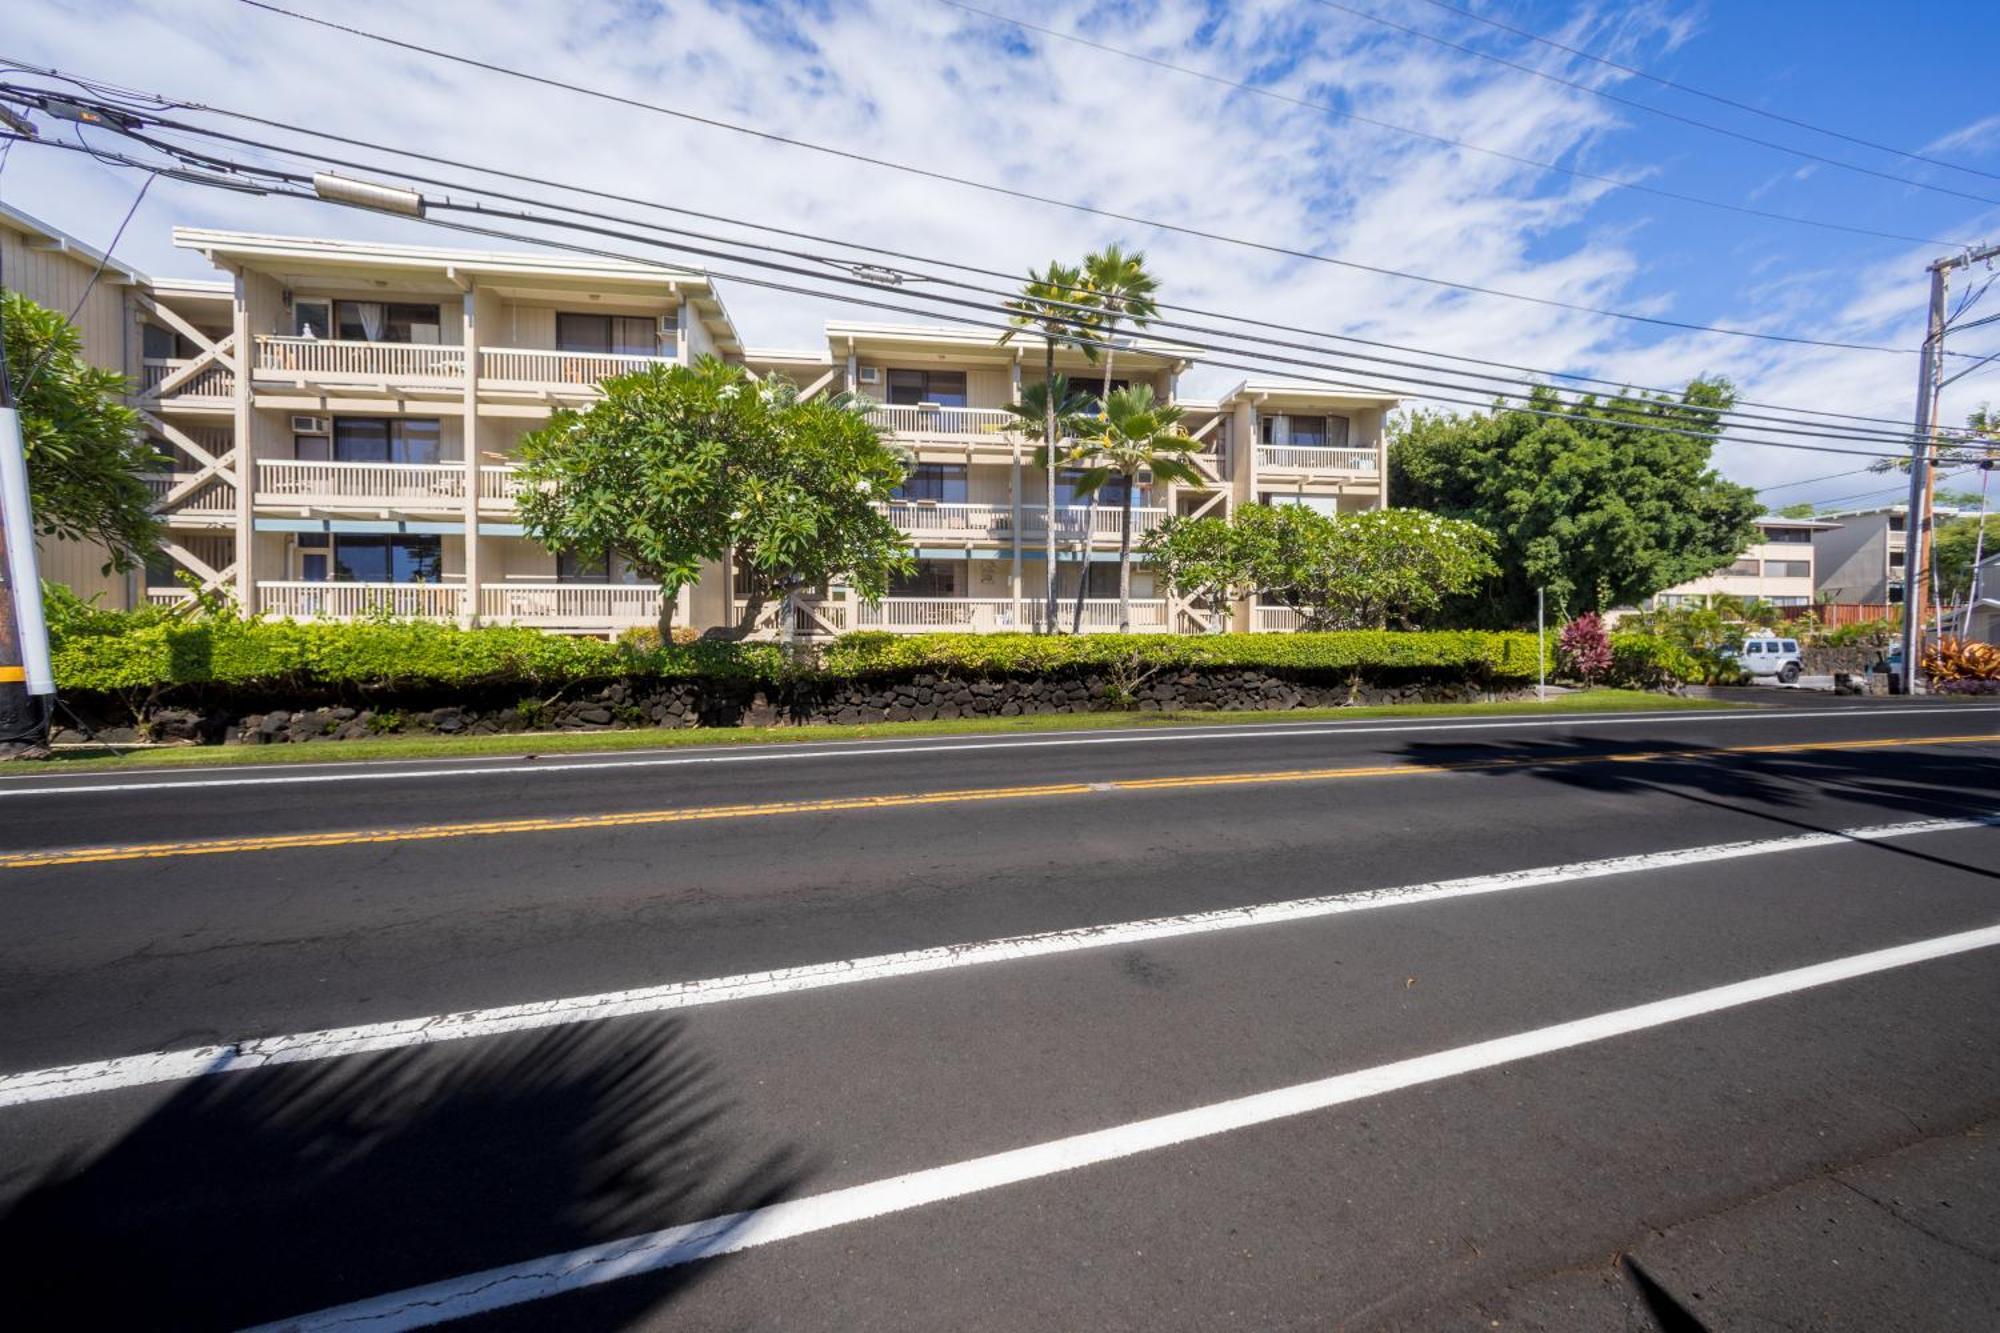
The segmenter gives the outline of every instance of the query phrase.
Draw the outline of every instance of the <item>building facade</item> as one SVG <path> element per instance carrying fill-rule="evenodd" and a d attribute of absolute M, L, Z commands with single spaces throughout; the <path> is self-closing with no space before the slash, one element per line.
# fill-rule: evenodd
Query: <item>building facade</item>
<path fill-rule="evenodd" d="M 344 619 L 383 614 L 606 635 L 657 621 L 660 593 L 619 561 L 572 561 L 525 537 L 514 508 L 518 442 L 560 406 L 587 406 L 605 376 L 712 355 L 792 382 L 806 398 L 845 391 L 868 400 L 870 418 L 911 457 L 911 473 L 884 511 L 914 549 L 916 568 L 873 607 L 837 586 L 795 605 L 790 627 L 768 606 L 752 634 L 1030 629 L 1043 617 L 1048 529 L 1054 528 L 1065 627 L 1080 592 L 1085 630 L 1117 628 L 1116 572 L 1123 494 L 1112 488 L 1093 504 L 1076 493 L 1076 475 L 1058 475 L 1053 510 L 1035 456 L 1039 433 L 1020 431 L 1007 407 L 1044 376 L 1045 350 L 1030 332 L 1003 342 L 990 333 L 884 324 L 829 323 L 822 346 L 795 350 L 746 349 L 710 281 L 701 272 L 535 253 L 465 251 L 180 228 L 175 243 L 207 258 L 223 275 L 214 281 L 149 280 L 135 273 L 104 293 L 106 336 L 90 352 L 134 378 L 134 404 L 171 466 L 153 480 L 169 539 L 143 580 L 89 582 L 56 557 L 50 572 L 111 605 L 182 602 L 196 587 L 225 593 L 249 616 Z M 1214 400 L 1182 401 L 1202 481 L 1156 485 L 1141 477 L 1132 497 L 1135 541 L 1173 514 L 1226 516 L 1243 503 L 1298 503 L 1337 513 L 1386 503 L 1384 418 L 1397 399 L 1376 391 L 1245 383 Z M 675 620 L 698 629 L 738 628 L 749 604 L 726 561 L 682 593 Z M 1173 401 L 1188 349 L 1130 338 L 1111 360 L 1112 387 L 1141 384 Z M 1209 629 L 1210 617 L 1173 599 L 1141 562 L 1133 577 L 1132 629 L 1159 632 Z M 1064 347 L 1055 368 L 1094 394 L 1104 384 L 1105 366 Z M 1289 629 L 1288 612 L 1243 604 L 1229 618 L 1235 629 Z"/>
<path fill-rule="evenodd" d="M 1835 522 L 1813 519 L 1791 519 L 1766 514 L 1755 520 L 1759 536 L 1730 566 L 1662 591 L 1648 601 L 1648 609 L 1704 604 L 1718 596 L 1760 601 L 1775 607 L 1809 607 L 1818 599 L 1815 547 L 1820 534 L 1838 527 Z"/>
<path fill-rule="evenodd" d="M 1854 604 L 1887 605 L 1902 603 L 1907 549 L 1907 505 L 1894 505 L 1821 514 L 1833 526 L 1813 536 L 1820 601 Z M 1940 506 L 1934 510 L 1934 523 L 1957 516 L 1958 510 Z"/>

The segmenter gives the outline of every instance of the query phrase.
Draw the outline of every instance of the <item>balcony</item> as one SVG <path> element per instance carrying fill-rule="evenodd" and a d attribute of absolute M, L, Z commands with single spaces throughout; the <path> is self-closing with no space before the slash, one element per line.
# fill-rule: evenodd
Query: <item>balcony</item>
<path fill-rule="evenodd" d="M 192 359 L 147 358 L 142 362 L 139 388 L 142 397 L 161 397 L 168 402 L 225 406 L 233 403 L 235 388 L 235 374 L 223 366 L 210 364 L 170 387 L 162 395 L 162 386 L 193 364 Z"/>
<path fill-rule="evenodd" d="M 259 609 L 264 616 L 277 618 L 351 620 L 383 616 L 457 621 L 466 613 L 468 588 L 461 584 L 259 581 L 256 586 Z"/>
<path fill-rule="evenodd" d="M 1025 631 L 1036 629 L 1043 609 L 1039 598 L 1025 597 L 1018 602 L 1011 599 L 926 598 L 886 598 L 877 605 L 857 604 L 856 627 L 905 633 Z M 1130 603 L 1132 632 L 1165 632 L 1169 627 L 1167 602 L 1163 599 L 1135 599 Z M 1082 624 L 1086 632 L 1116 631 L 1120 617 L 1117 599 L 1086 599 Z M 1074 598 L 1065 598 L 1059 623 L 1067 627 L 1074 612 Z"/>
<path fill-rule="evenodd" d="M 519 469 L 509 465 L 482 465 L 478 468 L 479 506 L 482 510 L 511 510 L 518 495 L 526 488 L 520 478 Z"/>
<path fill-rule="evenodd" d="M 194 602 L 194 595 L 188 588 L 176 586 L 172 587 L 150 586 L 145 589 L 146 602 L 151 606 L 159 608 L 168 608 Z"/>
<path fill-rule="evenodd" d="M 865 414 L 872 425 L 902 439 L 1002 445 L 1017 423 L 1012 414 L 1004 409 L 949 407 L 930 404 L 912 405 L 871 405 Z"/>
<path fill-rule="evenodd" d="M 678 363 L 674 356 L 572 352 L 545 349 L 494 348 L 479 348 L 479 376 L 481 389 L 515 390 L 532 392 L 593 391 L 604 378 Z"/>
<path fill-rule="evenodd" d="M 480 588 L 479 613 L 483 623 L 595 631 L 657 624 L 662 594 L 658 586 L 602 583 L 560 582 L 510 582 L 484 585 Z"/>
<path fill-rule="evenodd" d="M 1294 632 L 1301 628 L 1303 619 L 1299 612 L 1287 607 L 1258 605 L 1253 608 L 1251 628 L 1253 632 Z"/>
<path fill-rule="evenodd" d="M 305 508 L 460 510 L 465 496 L 466 468 L 463 462 L 428 464 L 369 463 L 274 459 L 257 459 L 255 497 L 258 505 Z"/>
<path fill-rule="evenodd" d="M 256 337 L 256 371 L 263 376 L 291 379 L 302 386 L 310 382 L 384 384 L 438 384 L 463 379 L 467 369 L 466 348 L 456 345 L 357 341 L 264 335 Z"/>
<path fill-rule="evenodd" d="M 1356 473 L 1375 474 L 1378 469 L 1377 452 L 1372 449 L 1279 445 L 1259 445 L 1256 449 L 1256 464 L 1260 471 L 1312 473 Z"/>
<path fill-rule="evenodd" d="M 149 475 L 144 478 L 154 497 L 156 507 L 163 516 L 170 518 L 190 518 L 223 519 L 232 518 L 235 513 L 235 491 L 231 485 L 219 479 L 213 479 L 197 487 L 170 504 L 165 503 L 167 498 L 178 487 L 187 483 L 195 473 Z"/>
<path fill-rule="evenodd" d="M 1014 507 L 1006 504 L 970 504 L 918 501 L 895 501 L 876 506 L 899 531 L 915 536 L 944 539 L 1011 541 L 1014 533 Z M 1057 539 L 1071 542 L 1082 539 L 1087 518 L 1092 541 L 1118 540 L 1123 511 L 1114 506 L 1099 506 L 1093 511 L 1084 506 L 1063 506 L 1057 510 Z M 1022 537 L 1040 539 L 1046 535 L 1046 505 L 1023 505 L 1020 509 Z M 1135 507 L 1132 512 L 1132 530 L 1135 540 L 1163 524 L 1168 512 L 1159 507 Z"/>

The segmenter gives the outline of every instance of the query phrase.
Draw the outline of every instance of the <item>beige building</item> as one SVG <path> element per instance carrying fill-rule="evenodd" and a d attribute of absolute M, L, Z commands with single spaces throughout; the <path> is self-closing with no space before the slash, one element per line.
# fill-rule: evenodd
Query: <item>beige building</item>
<path fill-rule="evenodd" d="M 1745 549 L 1732 564 L 1711 574 L 1664 590 L 1649 601 L 1649 608 L 1700 605 L 1717 596 L 1756 600 L 1778 607 L 1801 607 L 1815 604 L 1818 586 L 1815 553 L 1816 536 L 1840 527 L 1838 523 L 1813 519 L 1791 519 L 1767 514 L 1756 520 L 1760 538 Z"/>
<path fill-rule="evenodd" d="M 837 587 L 796 607 L 792 632 L 1033 629 L 1040 618 L 1048 530 L 1055 526 L 1059 588 L 1083 596 L 1085 629 L 1115 629 L 1119 494 L 1108 492 L 1094 509 L 1060 476 L 1052 516 L 1032 437 L 1016 430 L 1007 406 L 1044 375 L 1040 341 L 946 328 L 831 322 L 822 346 L 799 350 L 745 349 L 711 283 L 699 272 L 557 255 L 479 252 L 176 228 L 175 243 L 206 257 L 224 276 L 209 282 L 126 279 L 105 289 L 101 357 L 135 377 L 135 404 L 174 466 L 154 482 L 170 535 L 165 559 L 134 586 L 112 587 L 59 575 L 112 604 L 182 601 L 186 574 L 255 615 L 350 618 L 382 613 L 606 635 L 656 620 L 660 593 L 616 559 L 593 564 L 559 557 L 524 536 L 514 508 L 517 443 L 560 405 L 588 405 L 604 376 L 711 354 L 793 382 L 805 397 L 848 391 L 870 400 L 869 416 L 911 455 L 911 474 L 885 512 L 915 549 L 917 568 L 874 607 Z M 1388 394 L 1249 382 L 1212 401 L 1184 401 L 1202 483 L 1136 486 L 1132 521 L 1139 536 L 1173 514 L 1227 514 L 1242 503 L 1304 503 L 1334 513 L 1385 503 L 1384 417 L 1397 400 Z M 1144 384 L 1171 400 L 1190 354 L 1174 344 L 1130 338 L 1114 358 L 1113 385 Z M 683 594 L 676 621 L 702 629 L 735 626 L 748 607 L 728 568 L 716 568 Z M 1209 617 L 1173 599 L 1142 563 L 1134 570 L 1134 630 L 1203 630 Z M 1094 391 L 1105 372 L 1074 349 L 1059 351 L 1056 369 Z M 1243 605 L 1232 617 L 1235 628 L 1287 629 L 1286 612 Z M 778 608 L 767 607 L 756 633 L 779 633 Z"/>

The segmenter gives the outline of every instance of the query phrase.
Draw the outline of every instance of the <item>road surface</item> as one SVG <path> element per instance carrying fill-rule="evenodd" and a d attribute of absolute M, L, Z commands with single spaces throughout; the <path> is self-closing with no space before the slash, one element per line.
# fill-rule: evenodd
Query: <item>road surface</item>
<path fill-rule="evenodd" d="M 1762 712 L 1278 725 L 575 756 L 60 776 L 44 768 L 0 774 L 0 1145 L 0 1274 L 15 1327 L 586 1328 L 1714 1328 L 1993 1329 L 2000 1319 L 2000 707 L 1778 699 Z"/>

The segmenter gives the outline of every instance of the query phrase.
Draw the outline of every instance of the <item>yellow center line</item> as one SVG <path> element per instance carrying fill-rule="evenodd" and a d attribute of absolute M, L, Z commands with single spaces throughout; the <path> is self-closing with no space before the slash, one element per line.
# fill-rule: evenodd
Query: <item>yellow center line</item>
<path fill-rule="evenodd" d="M 1545 757 L 1528 756 L 1433 763 L 1410 763 L 1075 782 L 610 813 L 560 817 L 536 817 L 365 830 L 345 830 L 33 851 L 0 854 L 0 870 L 173 857 L 410 842 L 510 834 L 661 825 L 703 821 L 864 811 L 1041 798 L 1100 792 L 1170 790 L 1561 767 L 1600 763 L 1634 763 L 1679 760 L 1709 762 L 1725 757 L 2000 742 L 2000 735 L 1986 734 L 1734 746 L 1702 750 L 1658 750 Z"/>

